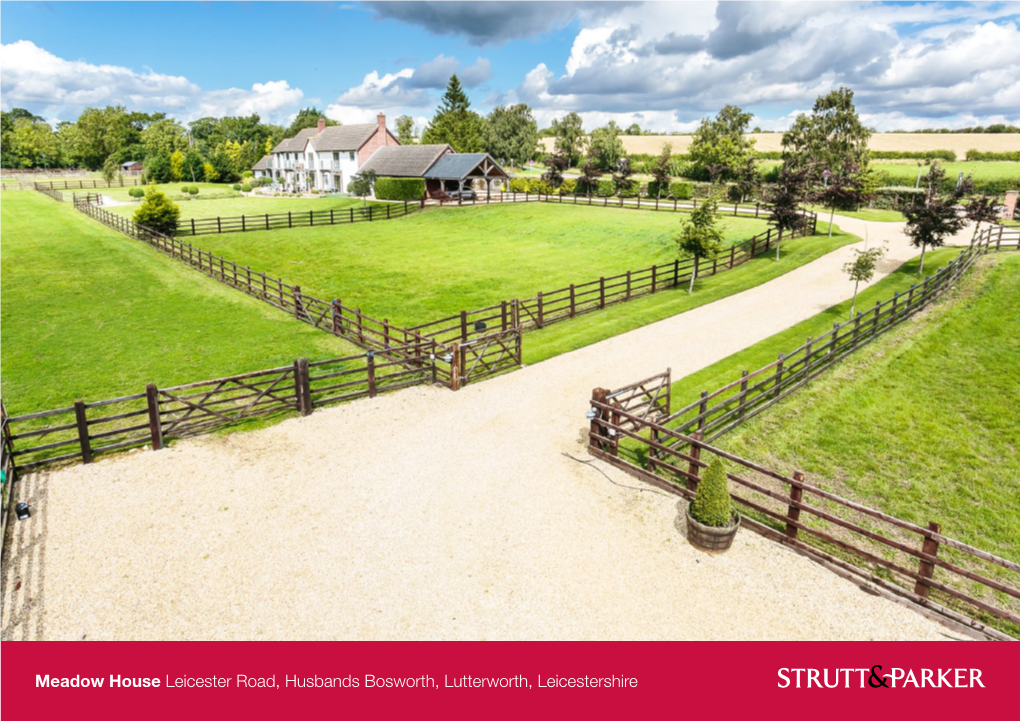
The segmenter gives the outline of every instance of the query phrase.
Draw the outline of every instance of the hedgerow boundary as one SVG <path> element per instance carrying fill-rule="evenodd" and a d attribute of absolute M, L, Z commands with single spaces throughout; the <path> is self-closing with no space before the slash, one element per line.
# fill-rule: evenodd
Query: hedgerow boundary
<path fill-rule="evenodd" d="M 994 638 L 1020 637 L 1020 565 L 941 534 L 941 525 L 930 521 L 926 529 L 810 485 L 799 471 L 791 477 L 708 444 L 801 387 L 845 356 L 917 314 L 955 284 L 980 256 L 999 250 L 1020 250 L 1020 229 L 987 227 L 957 259 L 907 292 L 877 303 L 873 309 L 780 357 L 777 361 L 729 383 L 672 413 L 669 404 L 670 371 L 613 391 L 594 389 L 590 406 L 589 450 L 593 455 L 665 491 L 689 499 L 695 494 L 702 469 L 708 465 L 701 454 L 711 453 L 739 467 L 728 475 L 736 489 L 731 495 L 743 512 L 742 524 L 761 535 L 784 544 L 845 576 L 867 582 L 935 616 Z M 933 578 L 938 568 L 943 580 Z"/>

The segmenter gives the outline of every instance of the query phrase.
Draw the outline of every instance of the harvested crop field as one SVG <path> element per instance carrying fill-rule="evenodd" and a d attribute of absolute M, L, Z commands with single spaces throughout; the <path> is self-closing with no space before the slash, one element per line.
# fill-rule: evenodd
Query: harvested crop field
<path fill-rule="evenodd" d="M 946 149 L 954 151 L 961 160 L 969 149 L 974 149 L 984 152 L 1020 151 L 1020 134 L 992 133 L 878 133 L 871 136 L 870 149 L 877 151 L 909 151 L 913 152 Z M 621 136 L 627 154 L 658 154 L 665 142 L 671 143 L 675 153 L 686 153 L 693 139 L 693 135 L 667 136 Z M 780 151 L 783 133 L 751 133 L 756 142 L 756 148 L 760 151 Z M 553 149 L 554 138 L 543 138 L 542 141 L 548 150 Z"/>

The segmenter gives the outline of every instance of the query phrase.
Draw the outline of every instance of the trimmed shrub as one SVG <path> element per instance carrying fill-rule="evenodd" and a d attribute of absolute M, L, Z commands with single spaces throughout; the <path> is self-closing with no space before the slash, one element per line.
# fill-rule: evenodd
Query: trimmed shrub
<path fill-rule="evenodd" d="M 614 180 L 605 178 L 599 180 L 597 188 L 597 195 L 604 197 L 614 196 L 616 190 Z"/>
<path fill-rule="evenodd" d="M 673 181 L 669 183 L 669 197 L 679 200 L 688 200 L 692 198 L 694 194 L 694 187 L 692 183 L 683 181 Z"/>
<path fill-rule="evenodd" d="M 242 180 L 255 177 L 253 171 L 249 170 L 244 170 L 240 175 L 240 176 Z"/>
<path fill-rule="evenodd" d="M 240 191 L 241 189 L 241 185 L 236 183 L 231 186 L 233 191 Z"/>
<path fill-rule="evenodd" d="M 617 194 L 622 198 L 633 198 L 638 197 L 641 193 L 641 184 L 636 182 L 631 182 L 630 186 L 624 189 L 620 189 Z"/>
<path fill-rule="evenodd" d="M 734 202 L 740 202 L 743 198 L 740 189 L 736 184 L 726 184 L 726 196 L 729 201 Z"/>
<path fill-rule="evenodd" d="M 729 526 L 733 515 L 733 511 L 729 488 L 729 484 L 725 468 L 719 458 L 715 458 L 709 465 L 704 475 L 699 483 L 695 497 L 691 503 L 690 514 L 698 522 L 711 527 L 722 527 Z"/>
<path fill-rule="evenodd" d="M 511 179 L 510 186 L 510 192 L 523 193 L 528 190 L 528 178 L 520 177 L 515 177 Z"/>
<path fill-rule="evenodd" d="M 558 190 L 559 195 L 565 196 L 575 194 L 577 187 L 577 181 L 573 178 L 565 178 Z"/>
<path fill-rule="evenodd" d="M 418 201 L 425 195 L 425 181 L 421 178 L 408 178 L 380 177 L 376 179 L 374 189 L 376 198 L 381 200 Z"/>
<path fill-rule="evenodd" d="M 141 205 L 135 212 L 133 218 L 135 223 L 168 235 L 176 234 L 181 209 L 162 192 L 154 188 L 150 188 L 145 194 L 145 199 Z"/>
<path fill-rule="evenodd" d="M 201 189 L 197 186 L 193 185 L 189 187 L 188 186 L 187 192 L 191 195 L 193 196 L 199 194 L 200 190 Z"/>
<path fill-rule="evenodd" d="M 551 194 L 554 192 L 552 187 L 546 182 L 540 178 L 529 178 L 527 185 L 527 192 L 532 193 Z"/>
<path fill-rule="evenodd" d="M 238 186 L 233 187 L 235 190 L 239 189 L 244 192 L 248 193 L 252 191 L 252 185 L 246 183 L 238 187 Z"/>
<path fill-rule="evenodd" d="M 139 198 L 143 198 L 145 194 L 144 188 L 140 187 L 133 187 L 129 189 L 128 193 L 130 197 Z"/>

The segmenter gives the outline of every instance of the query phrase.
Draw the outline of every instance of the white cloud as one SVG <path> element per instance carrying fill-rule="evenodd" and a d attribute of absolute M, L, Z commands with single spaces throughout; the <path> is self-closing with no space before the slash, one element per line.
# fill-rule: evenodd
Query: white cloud
<path fill-rule="evenodd" d="M 863 3 L 651 3 L 592 18 L 583 18 L 561 75 L 539 62 L 512 91 L 495 96 L 501 101 L 519 100 L 534 105 L 539 119 L 576 111 L 586 119 L 648 116 L 665 130 L 687 130 L 693 122 L 729 103 L 754 108 L 768 116 L 768 108 L 781 108 L 784 116 L 777 119 L 755 119 L 764 128 L 780 129 L 795 115 L 788 108 L 810 108 L 817 96 L 844 84 L 854 89 L 857 108 L 879 127 L 985 124 L 996 116 L 1015 123 L 1020 116 L 1020 32 L 1015 21 L 1020 5 L 996 3 L 958 6 L 928 5 L 874 5 Z"/>
<path fill-rule="evenodd" d="M 92 64 L 81 60 L 65 60 L 28 41 L 21 40 L 0 46 L 0 88 L 4 108 L 19 107 L 42 108 L 40 115 L 70 121 L 86 106 L 122 104 L 136 110 L 165 112 L 185 121 L 208 115 L 215 116 L 258 113 L 267 121 L 283 117 L 301 102 L 304 93 L 283 80 L 256 83 L 249 89 L 204 90 L 184 77 L 161 74 L 149 69 L 141 73 L 122 66 Z"/>

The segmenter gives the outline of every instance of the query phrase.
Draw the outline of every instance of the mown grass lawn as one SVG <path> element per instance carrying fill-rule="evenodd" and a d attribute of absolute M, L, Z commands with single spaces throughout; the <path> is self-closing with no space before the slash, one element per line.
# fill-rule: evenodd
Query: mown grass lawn
<path fill-rule="evenodd" d="M 286 314 L 220 284 L 74 211 L 69 204 L 60 204 L 36 192 L 5 192 L 2 199 L 3 241 L 0 370 L 0 388 L 7 408 L 13 415 L 68 405 L 76 399 L 98 400 L 142 391 L 149 381 L 165 386 L 283 365 L 300 356 L 323 359 L 359 352 L 349 344 L 294 320 Z"/>
<path fill-rule="evenodd" d="M 123 201 L 135 201 L 129 194 L 132 187 L 140 187 L 144 189 L 154 187 L 175 200 L 181 200 L 185 203 L 190 202 L 190 195 L 182 193 L 182 187 L 196 186 L 200 192 L 194 196 L 195 200 L 205 197 L 212 199 L 241 198 L 241 193 L 232 189 L 232 184 L 197 182 L 195 183 L 172 183 L 155 185 L 117 187 L 92 189 L 88 187 L 78 193 L 88 192 L 97 193 Z M 76 191 L 73 187 L 64 192 L 65 196 Z"/>
<path fill-rule="evenodd" d="M 835 214 L 867 221 L 884 222 L 905 222 L 905 218 L 902 213 L 896 210 L 888 209 L 876 209 L 862 208 L 857 211 L 851 211 L 837 210 Z M 829 208 L 817 205 L 809 205 L 808 208 L 818 213 L 819 219 L 828 220 L 832 211 Z"/>
<path fill-rule="evenodd" d="M 802 469 L 811 482 L 922 526 L 930 520 L 939 521 L 945 534 L 1015 561 L 1020 559 L 1020 420 L 1020 379 L 1020 255 L 1003 254 L 986 259 L 935 309 L 882 337 L 774 407 L 716 441 L 724 450 L 786 470 Z M 847 313 L 839 306 L 679 382 L 673 389 L 681 403 L 738 376 L 741 369 L 754 369 L 774 359 L 778 352 L 799 345 L 807 335 L 818 335 Z M 914 281 L 911 265 L 864 293 L 864 304 Z M 928 255 L 926 272 L 951 260 L 959 251 L 946 249 Z"/>
<path fill-rule="evenodd" d="M 246 215 L 274 214 L 292 212 L 296 214 L 301 212 L 346 209 L 352 207 L 362 207 L 363 203 L 362 199 L 326 196 L 318 198 L 237 197 L 203 200 L 200 192 L 196 199 L 175 201 L 181 210 L 180 218 L 184 220 L 195 218 L 235 217 Z M 107 210 L 131 218 L 140 204 L 140 200 L 130 205 L 108 206 Z M 382 205 L 378 203 L 368 203 L 368 205 Z"/>
<path fill-rule="evenodd" d="M 203 236 L 195 243 L 212 252 L 300 284 L 306 293 L 325 299 L 338 298 L 372 316 L 411 326 L 515 297 L 526 298 L 569 285 L 673 260 L 677 252 L 672 237 L 678 231 L 683 214 L 525 204 L 483 207 L 429 209 L 406 218 L 386 222 Z M 765 221 L 741 218 L 724 218 L 723 224 L 728 242 L 738 242 L 767 229 Z"/>

